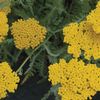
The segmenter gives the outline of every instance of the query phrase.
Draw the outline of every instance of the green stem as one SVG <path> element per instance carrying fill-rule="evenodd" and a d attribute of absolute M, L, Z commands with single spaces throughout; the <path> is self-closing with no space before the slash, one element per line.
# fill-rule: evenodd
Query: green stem
<path fill-rule="evenodd" d="M 34 64 L 35 60 L 43 50 L 42 48 L 37 54 L 33 57 L 32 62 L 30 65 L 30 67 L 26 70 L 24 74 L 26 74 L 31 70 L 33 66 L 32 65 Z"/>
<path fill-rule="evenodd" d="M 25 83 L 27 81 L 28 77 L 31 77 L 29 76 L 32 71 L 33 65 L 35 61 L 35 60 L 42 51 L 44 49 L 42 49 L 33 57 L 32 62 L 29 66 L 29 67 L 25 72 L 24 74 L 25 76 L 21 83 L 21 85 Z"/>
<path fill-rule="evenodd" d="M 18 53 L 15 58 L 15 62 L 17 62 L 19 57 L 21 54 L 23 50 L 19 51 L 18 52 Z"/>
<path fill-rule="evenodd" d="M 4 48 L 4 52 L 10 57 L 14 60 L 14 57 L 10 54 L 11 53 L 7 51 L 6 48 Z"/>
<path fill-rule="evenodd" d="M 35 51 L 36 51 L 42 46 L 40 45 L 41 46 L 36 47 L 30 54 L 24 61 L 21 65 L 17 70 L 16 73 L 19 73 L 27 61 L 28 61 Z"/>
<path fill-rule="evenodd" d="M 45 94 L 41 100 L 47 100 L 48 99 L 50 95 L 54 94 L 55 97 L 56 96 L 57 96 L 59 95 L 55 95 L 56 94 L 58 94 L 58 89 L 60 86 L 60 84 L 55 84 L 57 85 L 52 86 L 49 91 Z M 56 97 L 56 100 L 60 100 L 59 97 L 58 98 Z"/>
<path fill-rule="evenodd" d="M 58 57 L 59 55 L 59 53 L 57 54 L 52 53 L 49 48 L 48 48 L 46 44 L 43 44 L 43 45 L 46 50 L 48 54 L 54 57 Z"/>
<path fill-rule="evenodd" d="M 51 93 L 50 90 L 44 95 L 44 97 L 40 100 L 47 100 L 49 97 Z"/>
<path fill-rule="evenodd" d="M 29 60 L 30 56 L 28 56 L 25 60 L 17 70 L 16 73 L 19 73 L 23 67 L 25 63 Z"/>

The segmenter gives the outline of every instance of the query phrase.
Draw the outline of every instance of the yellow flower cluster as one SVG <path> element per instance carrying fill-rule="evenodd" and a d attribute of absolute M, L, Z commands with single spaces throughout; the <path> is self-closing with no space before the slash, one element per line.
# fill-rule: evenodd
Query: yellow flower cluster
<path fill-rule="evenodd" d="M 5 13 L 4 12 L 0 12 L 0 41 L 1 43 L 4 39 L 6 35 L 7 37 L 8 27 L 8 23 L 7 25 L 8 20 Z"/>
<path fill-rule="evenodd" d="M 64 27 L 63 29 L 64 37 L 64 41 L 65 43 L 69 43 L 70 45 L 68 51 L 68 52 L 73 54 L 75 58 L 76 57 L 79 57 L 80 53 L 81 55 L 81 50 L 84 50 L 85 52 L 85 56 L 88 60 L 92 55 L 95 59 L 100 58 L 100 0 L 97 5 L 95 10 L 91 11 L 89 15 L 86 18 L 86 20 L 79 23 L 75 22 L 70 24 L 69 25 Z"/>
<path fill-rule="evenodd" d="M 3 98 L 5 98 L 7 96 L 7 92 L 14 93 L 17 88 L 18 84 L 17 84 L 19 81 L 20 80 L 16 73 L 12 71 L 12 70 L 7 62 L 3 62 L 1 63 L 0 64 L 0 99 Z"/>
<path fill-rule="evenodd" d="M 65 63 L 67 62 L 63 59 L 60 59 L 60 62 L 49 66 L 49 81 L 51 81 L 52 85 L 57 85 L 55 84 L 60 83 L 61 85 L 58 90 L 58 94 L 61 96 L 62 100 L 87 100 L 87 98 L 90 98 L 90 100 L 92 95 L 93 97 L 96 93 L 96 91 L 100 91 L 100 69 L 95 66 L 97 65 L 88 64 L 90 65 L 83 65 L 85 64 L 81 61 L 78 62 L 76 59 L 71 60 L 69 63 Z"/>
<path fill-rule="evenodd" d="M 38 21 L 33 18 L 30 18 L 26 20 L 19 19 L 21 20 L 18 20 L 18 22 L 15 22 L 13 23 L 11 28 L 12 34 L 13 35 L 15 44 L 18 49 L 27 49 L 31 47 L 31 48 L 35 48 L 37 46 L 42 42 L 43 42 L 44 39 L 47 31 L 46 32 L 46 28 L 40 25 Z"/>
<path fill-rule="evenodd" d="M 7 16 L 11 11 L 10 4 L 9 2 L 8 6 L 3 7 L 5 8 L 0 8 L 0 11 L 2 11 L 6 13 Z M 0 3 L 7 2 L 7 0 L 0 0 Z"/>

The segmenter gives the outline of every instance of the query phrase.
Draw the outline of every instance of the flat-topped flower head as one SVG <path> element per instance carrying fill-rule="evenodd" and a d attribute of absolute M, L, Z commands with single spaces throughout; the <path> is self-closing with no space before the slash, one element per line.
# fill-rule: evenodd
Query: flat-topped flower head
<path fill-rule="evenodd" d="M 18 49 L 26 49 L 30 48 L 30 47 L 34 49 L 34 48 L 40 44 L 40 43 L 44 41 L 46 34 L 47 31 L 46 28 L 39 24 L 39 22 L 33 18 L 28 18 L 30 19 L 24 20 L 20 19 L 12 24 L 11 31 L 13 33 L 11 33 L 13 36 L 15 44 Z"/>
<path fill-rule="evenodd" d="M 0 11 L 0 42 L 2 42 L 5 38 L 7 36 L 8 28 L 9 30 L 8 25 L 7 23 L 8 21 L 6 14 L 5 13 Z"/>
<path fill-rule="evenodd" d="M 4 62 L 0 63 L 0 99 L 5 98 L 7 96 L 7 92 L 12 93 L 14 93 L 17 88 L 18 84 L 16 83 L 19 83 L 19 79 L 20 80 L 16 73 L 14 72 L 13 71 L 10 67 L 8 63 L 7 62 Z"/>
<path fill-rule="evenodd" d="M 85 64 L 81 61 L 77 61 L 76 59 L 71 60 L 68 64 L 64 59 L 60 59 L 60 62 L 58 63 L 53 64 L 49 66 L 49 81 L 51 81 L 52 85 L 55 85 L 60 83 L 61 85 L 62 86 L 58 88 L 58 93 L 61 97 L 61 100 L 87 100 L 87 98 L 91 98 L 90 99 L 92 98 L 90 97 L 95 95 L 97 91 L 100 91 L 100 69 L 96 67 L 97 66 L 92 64 L 84 65 Z"/>
<path fill-rule="evenodd" d="M 65 43 L 69 43 L 70 45 L 68 49 L 68 52 L 74 55 L 75 58 L 76 56 L 76 58 L 80 56 L 81 52 L 81 50 L 83 50 L 86 52 L 84 53 L 86 58 L 89 59 L 90 59 L 91 55 L 92 56 L 96 59 L 100 58 L 100 3 L 99 5 L 100 1 L 97 5 L 97 8 L 89 13 L 89 15 L 85 18 L 87 18 L 86 20 L 79 22 L 81 23 L 74 22 L 68 25 L 63 28 L 64 37 L 64 41 Z"/>

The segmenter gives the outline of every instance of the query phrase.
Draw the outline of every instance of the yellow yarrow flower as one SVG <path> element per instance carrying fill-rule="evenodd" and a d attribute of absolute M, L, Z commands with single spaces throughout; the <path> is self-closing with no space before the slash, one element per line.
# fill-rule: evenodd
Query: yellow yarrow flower
<path fill-rule="evenodd" d="M 65 63 L 67 62 L 63 59 L 60 59 L 60 62 L 58 63 L 53 64 L 49 66 L 49 81 L 51 81 L 52 85 L 55 85 L 60 83 L 61 85 L 62 86 L 58 88 L 58 93 L 61 97 L 61 100 L 87 100 L 87 98 L 90 98 L 91 100 L 91 96 L 94 96 L 98 90 L 99 92 L 100 90 L 100 69 L 96 67 L 97 66 L 92 64 L 84 65 L 85 64 L 81 61 L 78 62 L 76 59 L 71 60 L 69 63 Z"/>
<path fill-rule="evenodd" d="M 9 4 L 3 8 L 0 8 L 0 11 L 5 12 L 7 16 L 11 11 L 10 2 L 9 3 Z M 7 0 L 0 0 L 0 3 L 3 3 L 9 1 Z"/>
<path fill-rule="evenodd" d="M 46 32 L 47 32 L 46 28 L 40 25 L 38 21 L 33 18 L 28 18 L 30 19 L 24 20 L 20 19 L 16 22 L 13 23 L 11 28 L 11 32 L 13 33 L 11 33 L 13 36 L 15 44 L 18 49 L 26 49 L 30 48 L 30 47 L 34 49 L 34 48 L 40 44 L 45 38 Z"/>
<path fill-rule="evenodd" d="M 0 42 L 2 42 L 5 38 L 6 35 L 7 37 L 8 27 L 8 23 L 7 25 L 8 20 L 5 13 L 4 12 L 0 12 Z"/>
<path fill-rule="evenodd" d="M 5 98 L 7 96 L 7 92 L 14 93 L 17 88 L 18 84 L 16 83 L 19 83 L 19 79 L 20 80 L 16 73 L 14 72 L 13 71 L 10 67 L 8 63 L 7 62 L 3 62 L 1 63 L 0 64 L 0 99 Z"/>
<path fill-rule="evenodd" d="M 65 43 L 69 43 L 70 45 L 68 49 L 69 54 L 70 53 L 74 53 L 74 56 L 77 57 L 79 56 L 80 52 L 80 46 L 78 44 L 76 35 L 77 37 L 78 33 L 78 25 L 79 27 L 78 23 L 72 23 L 68 25 L 69 26 L 64 27 L 63 31 L 64 35 L 64 41 Z"/>
<path fill-rule="evenodd" d="M 81 23 L 74 22 L 68 25 L 63 28 L 64 37 L 64 41 L 65 43 L 69 43 L 70 45 L 68 49 L 68 52 L 74 55 L 74 57 L 77 57 L 75 58 L 79 57 L 80 53 L 81 55 L 81 50 L 84 50 L 85 52 L 85 56 L 87 59 L 91 59 L 90 58 L 92 55 L 95 59 L 100 58 L 100 19 L 99 21 L 100 17 L 100 7 L 98 2 L 97 7 L 95 10 L 91 11 L 89 15 L 87 16 L 87 20 L 83 21 L 79 22 Z M 99 12 L 98 10 L 99 8 Z"/>

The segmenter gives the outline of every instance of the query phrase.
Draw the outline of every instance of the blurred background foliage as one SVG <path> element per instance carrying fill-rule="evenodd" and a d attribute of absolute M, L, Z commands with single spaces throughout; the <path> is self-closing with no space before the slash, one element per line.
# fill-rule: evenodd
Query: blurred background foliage
<path fill-rule="evenodd" d="M 65 58 L 67 62 L 68 61 L 72 58 L 72 55 L 67 53 L 67 46 L 63 42 L 63 38 L 62 29 L 63 27 L 71 22 L 75 22 L 76 21 L 78 22 L 86 18 L 84 17 L 92 10 L 90 9 L 94 9 L 96 4 L 98 0 L 5 0 L 7 1 L 2 4 L 0 2 L 0 9 L 8 4 L 7 2 L 10 2 L 11 4 L 11 12 L 8 16 L 9 20 L 9 25 L 11 26 L 13 22 L 20 18 L 24 19 L 28 19 L 30 16 L 31 18 L 33 17 L 37 19 L 40 23 L 46 27 L 48 31 L 47 34 L 46 38 L 43 43 L 42 43 L 37 47 L 33 50 L 34 49 L 23 50 L 21 51 L 15 48 L 12 36 L 11 36 L 10 31 L 9 29 L 9 34 L 5 41 L 4 42 L 0 44 L 0 61 L 8 61 L 12 66 L 14 70 L 17 70 L 18 74 L 23 77 L 22 78 L 19 88 L 20 90 L 21 85 L 25 84 L 29 85 L 32 84 L 36 84 L 32 86 L 34 87 L 29 88 L 35 89 L 32 95 L 35 95 L 35 92 L 40 92 L 38 87 L 40 87 L 46 92 L 43 92 L 39 99 L 39 93 L 35 98 L 31 99 L 30 97 L 30 100 L 50 100 L 48 99 L 50 95 L 54 95 L 55 97 L 51 99 L 54 100 L 59 100 L 59 96 L 57 94 L 57 89 L 58 85 L 53 87 L 50 87 L 50 83 L 47 81 L 48 77 L 48 66 L 49 64 L 57 62 L 59 59 L 60 58 Z M 99 67 L 100 63 L 100 59 L 96 60 L 97 61 L 92 60 L 91 62 L 94 63 L 96 62 Z M 25 97 L 24 99 L 20 98 L 15 99 L 14 97 L 14 100 L 28 100 L 28 98 L 26 99 Z M 28 83 L 27 80 L 31 77 L 32 82 Z M 12 100 L 9 96 L 7 100 Z M 86 61 L 88 60 L 84 59 L 82 60 Z M 44 86 L 41 84 L 47 84 Z M 16 95 L 19 95 L 17 92 Z"/>

